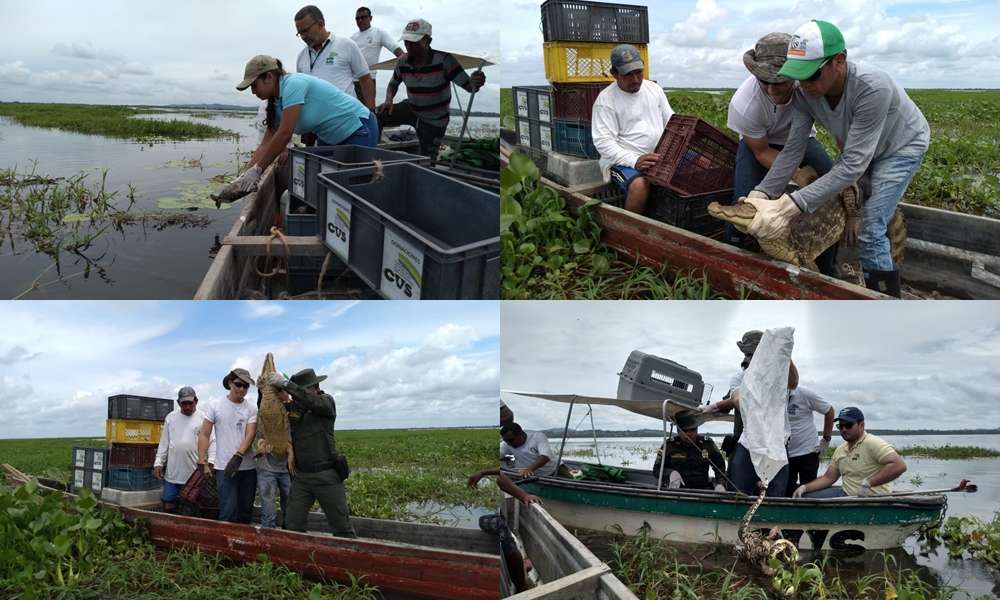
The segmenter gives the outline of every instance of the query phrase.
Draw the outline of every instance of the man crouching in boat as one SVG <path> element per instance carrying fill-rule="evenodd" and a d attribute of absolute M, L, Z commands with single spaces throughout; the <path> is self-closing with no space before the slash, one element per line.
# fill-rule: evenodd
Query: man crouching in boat
<path fill-rule="evenodd" d="M 285 529 L 293 531 L 305 531 L 310 507 L 318 501 L 325 514 L 333 536 L 355 537 L 355 532 L 349 521 L 349 512 L 344 483 L 349 474 L 346 458 L 336 450 L 334 426 L 336 417 L 336 407 L 334 398 L 320 389 L 319 385 L 327 376 L 316 376 L 314 369 L 305 369 L 287 379 L 278 371 L 268 378 L 268 384 L 288 392 L 280 397 L 286 404 L 296 473 L 292 480 L 285 520 Z"/>
<path fill-rule="evenodd" d="M 512 422 L 501 427 L 500 458 L 501 462 L 508 455 L 512 455 L 514 459 L 514 468 L 522 477 L 543 476 L 553 475 L 555 471 L 555 465 L 551 458 L 551 452 L 544 433 L 537 431 L 525 431 L 518 423 Z"/>
<path fill-rule="evenodd" d="M 873 495 L 888 495 L 891 491 L 890 483 L 907 470 L 905 462 L 888 442 L 874 435 L 865 432 L 864 414 L 857 407 L 848 407 L 841 410 L 836 420 L 842 437 L 846 442 L 835 450 L 829 466 L 824 475 L 809 483 L 799 486 L 792 497 L 831 498 L 848 496 L 867 497 Z M 832 486 L 842 476 L 842 486 Z"/>
<path fill-rule="evenodd" d="M 714 470 L 716 477 L 715 491 L 727 490 L 720 482 L 725 472 L 725 460 L 714 442 L 709 438 L 698 435 L 696 415 L 679 415 L 676 420 L 679 430 L 678 434 L 657 451 L 657 456 L 653 469 L 653 476 L 660 477 L 661 463 L 665 456 L 664 474 L 668 479 L 668 488 L 675 489 L 683 488 L 692 489 L 712 489 L 713 485 L 708 476 L 709 466 Z"/>

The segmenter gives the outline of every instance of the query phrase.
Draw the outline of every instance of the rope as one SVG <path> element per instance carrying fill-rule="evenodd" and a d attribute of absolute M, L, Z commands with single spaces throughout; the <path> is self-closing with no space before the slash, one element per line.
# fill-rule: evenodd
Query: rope
<path fill-rule="evenodd" d="M 329 265 L 332 254 L 328 249 L 325 256 L 320 269 L 317 281 L 317 286 L 316 293 L 318 299 L 323 299 L 322 287 L 324 278 Z"/>
<path fill-rule="evenodd" d="M 291 253 L 286 238 L 280 229 L 273 225 L 270 230 L 271 236 L 266 247 L 266 253 L 265 264 L 270 263 L 271 258 L 271 244 L 276 238 L 280 240 L 284 248 L 284 261 L 286 276 L 286 290 L 290 285 L 290 272 L 288 267 L 288 263 Z M 280 263 L 271 271 L 267 273 L 261 271 L 258 265 L 259 261 L 255 261 L 254 266 L 256 273 L 263 278 L 270 278 L 280 272 Z"/>
<path fill-rule="evenodd" d="M 372 177 L 370 183 L 378 182 L 384 179 L 384 170 L 383 161 L 379 160 L 374 160 L 373 163 L 374 171 L 373 169 Z"/>

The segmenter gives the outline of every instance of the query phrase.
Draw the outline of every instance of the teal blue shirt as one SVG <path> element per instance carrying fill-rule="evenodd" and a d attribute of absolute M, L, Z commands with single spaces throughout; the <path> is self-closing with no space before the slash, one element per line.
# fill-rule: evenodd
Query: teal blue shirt
<path fill-rule="evenodd" d="M 338 144 L 349 137 L 362 126 L 361 119 L 370 117 L 370 110 L 356 99 L 346 94 L 329 82 L 307 74 L 294 73 L 282 76 L 278 96 L 276 100 L 276 127 L 280 125 L 281 114 L 286 108 L 297 105 L 303 105 L 293 132 L 300 135 L 313 132 L 323 141 L 330 144 Z"/>

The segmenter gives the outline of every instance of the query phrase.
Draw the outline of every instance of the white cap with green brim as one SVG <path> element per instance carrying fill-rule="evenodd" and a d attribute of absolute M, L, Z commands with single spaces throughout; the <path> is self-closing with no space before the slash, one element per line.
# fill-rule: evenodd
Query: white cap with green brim
<path fill-rule="evenodd" d="M 846 50 L 844 39 L 839 29 L 831 23 L 824 21 L 814 20 L 799 28 L 793 35 L 790 41 L 787 52 L 787 60 L 778 72 L 778 76 L 783 76 L 798 80 L 804 80 L 810 78 L 822 65 L 826 60 Z"/>

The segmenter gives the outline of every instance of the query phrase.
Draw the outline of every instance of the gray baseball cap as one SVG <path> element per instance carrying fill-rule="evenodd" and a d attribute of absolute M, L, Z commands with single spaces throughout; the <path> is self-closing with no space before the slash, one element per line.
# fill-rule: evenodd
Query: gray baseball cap
<path fill-rule="evenodd" d="M 189 402 L 194 401 L 195 403 L 198 399 L 195 392 L 194 388 L 189 386 L 186 386 L 179 389 L 177 403 Z"/>
<path fill-rule="evenodd" d="M 610 58 L 612 66 L 617 74 L 622 75 L 630 73 L 634 71 L 644 69 L 644 65 L 639 51 L 635 46 L 628 44 L 622 44 L 615 47 L 611 52 Z"/>

